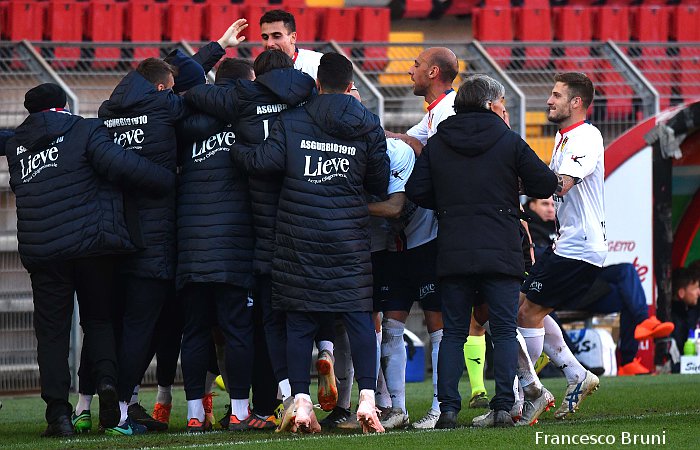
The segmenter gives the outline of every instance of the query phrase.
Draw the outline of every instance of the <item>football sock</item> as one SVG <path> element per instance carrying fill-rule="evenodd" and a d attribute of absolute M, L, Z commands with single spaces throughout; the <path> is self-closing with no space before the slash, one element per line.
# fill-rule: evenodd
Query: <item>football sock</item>
<path fill-rule="evenodd" d="M 544 343 L 545 329 L 543 328 L 531 328 L 517 327 L 524 339 L 527 347 L 527 351 L 531 361 L 536 361 L 539 356 L 542 352 Z"/>
<path fill-rule="evenodd" d="M 433 389 L 434 393 L 431 407 L 431 411 L 436 414 L 440 414 L 439 404 L 437 390 L 437 376 L 438 358 L 440 343 L 442 339 L 443 330 L 441 329 L 429 334 L 432 347 L 431 357 L 432 365 L 432 373 Z"/>
<path fill-rule="evenodd" d="M 202 399 L 196 399 L 194 400 L 187 400 L 188 420 L 193 418 L 197 419 L 202 422 L 204 422 L 205 416 L 205 411 L 204 411 Z"/>
<path fill-rule="evenodd" d="M 288 378 L 286 378 L 278 383 L 278 391 L 279 395 L 283 401 L 286 399 L 291 396 L 291 388 L 290 383 Z"/>
<path fill-rule="evenodd" d="M 546 316 L 544 322 L 545 327 L 544 350 L 556 367 L 563 371 L 568 383 L 573 384 L 583 381 L 586 375 L 586 369 L 580 364 L 564 341 L 560 327 L 552 317 Z"/>
<path fill-rule="evenodd" d="M 349 340 L 344 326 L 340 325 L 336 325 L 335 352 L 335 361 L 334 368 L 337 379 L 337 383 L 338 397 L 337 406 L 346 409 L 350 409 L 354 372 L 351 356 Z"/>
<path fill-rule="evenodd" d="M 317 343 L 317 347 L 319 352 L 326 350 L 332 354 L 334 353 L 334 343 L 330 341 L 322 340 Z"/>
<path fill-rule="evenodd" d="M 471 387 L 471 395 L 481 392 L 486 392 L 484 381 L 484 367 L 486 348 L 486 343 L 485 336 L 472 336 L 470 335 L 464 345 L 463 351 L 467 370 Z"/>
<path fill-rule="evenodd" d="M 391 399 L 391 406 L 394 408 L 401 408 L 406 414 L 405 395 L 405 375 L 407 360 L 407 356 L 403 339 L 405 324 L 397 320 L 385 318 L 382 323 L 383 335 L 381 346 L 382 362 L 382 366 L 386 383 Z"/>
<path fill-rule="evenodd" d="M 168 386 L 162 386 L 158 385 L 158 388 L 156 398 L 156 403 L 165 404 L 172 404 L 172 385 Z"/>
<path fill-rule="evenodd" d="M 120 420 L 118 426 L 123 426 L 125 423 L 128 417 L 128 403 L 126 402 L 121 401 L 119 402 L 120 414 Z"/>
<path fill-rule="evenodd" d="M 134 389 L 131 397 L 129 403 L 129 405 L 131 405 L 139 402 L 138 394 L 139 392 L 140 385 L 136 385 Z"/>
<path fill-rule="evenodd" d="M 249 414 L 249 402 L 247 398 L 245 399 L 231 399 L 231 414 L 236 416 L 238 420 L 242 421 L 248 418 Z"/>
<path fill-rule="evenodd" d="M 518 351 L 518 364 L 516 372 L 520 385 L 524 388 L 534 383 L 534 386 L 539 389 L 542 385 L 534 369 L 533 363 L 528 354 L 525 340 L 519 330 L 516 330 L 516 338 L 519 344 Z"/>
<path fill-rule="evenodd" d="M 78 402 L 77 403 L 75 409 L 76 414 L 79 414 L 85 411 L 90 411 L 93 395 L 79 394 Z"/>

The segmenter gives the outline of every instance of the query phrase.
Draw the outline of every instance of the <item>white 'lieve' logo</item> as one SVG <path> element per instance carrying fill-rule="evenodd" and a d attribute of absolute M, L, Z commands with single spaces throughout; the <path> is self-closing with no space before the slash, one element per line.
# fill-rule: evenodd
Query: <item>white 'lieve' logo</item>
<path fill-rule="evenodd" d="M 59 150 L 56 146 L 46 149 L 36 154 L 30 154 L 20 160 L 21 169 L 23 182 L 28 182 L 36 176 L 47 167 L 58 167 L 57 161 L 59 156 Z"/>
<path fill-rule="evenodd" d="M 221 132 L 214 135 L 203 141 L 193 143 L 192 148 L 192 157 L 197 163 L 202 161 L 207 158 L 200 156 L 206 153 L 211 152 L 216 149 L 223 149 L 230 150 L 230 147 L 235 144 L 235 133 L 231 131 Z"/>

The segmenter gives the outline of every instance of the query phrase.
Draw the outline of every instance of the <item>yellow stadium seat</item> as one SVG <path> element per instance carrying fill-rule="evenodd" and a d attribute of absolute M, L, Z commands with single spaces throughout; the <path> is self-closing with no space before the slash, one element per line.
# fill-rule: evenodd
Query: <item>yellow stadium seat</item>
<path fill-rule="evenodd" d="M 539 137 L 543 135 L 543 126 L 548 124 L 547 116 L 546 112 L 542 111 L 528 111 L 525 118 L 526 124 L 526 136 L 531 137 Z"/>
<path fill-rule="evenodd" d="M 553 137 L 526 137 L 526 142 L 545 163 L 549 164 L 552 155 L 553 145 Z"/>
<path fill-rule="evenodd" d="M 383 85 L 404 85 L 411 84 L 407 74 L 409 69 L 413 64 L 415 59 L 423 50 L 423 46 L 389 46 L 387 52 L 389 60 L 383 74 L 379 75 L 379 82 Z M 421 32 L 390 32 L 389 39 L 389 43 L 420 43 L 424 41 L 424 34 Z"/>
<path fill-rule="evenodd" d="M 341 8 L 345 6 L 344 0 L 306 0 L 305 4 L 308 7 L 333 7 L 333 8 L 337 7 Z"/>

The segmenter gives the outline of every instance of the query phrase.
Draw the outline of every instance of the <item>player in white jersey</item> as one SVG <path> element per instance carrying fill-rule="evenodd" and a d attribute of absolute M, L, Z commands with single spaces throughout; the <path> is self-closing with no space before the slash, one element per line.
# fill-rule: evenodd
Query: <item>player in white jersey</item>
<path fill-rule="evenodd" d="M 557 174 L 559 183 L 554 197 L 558 227 L 558 237 L 554 244 L 535 264 L 521 289 L 518 319 L 519 329 L 525 338 L 531 360 L 535 362 L 543 350 L 565 374 L 568 385 L 562 404 L 555 413 L 555 417 L 561 419 L 576 411 L 581 401 L 598 387 L 599 379 L 579 363 L 564 342 L 560 328 L 548 314 L 564 305 L 575 306 L 593 282 L 600 271 L 606 256 L 607 248 L 603 200 L 604 170 L 604 150 L 602 137 L 598 129 L 585 121 L 587 110 L 592 101 L 594 89 L 591 81 L 582 73 L 565 73 L 554 76 L 555 83 L 548 101 L 548 119 L 561 127 L 556 136 L 550 168 Z"/>

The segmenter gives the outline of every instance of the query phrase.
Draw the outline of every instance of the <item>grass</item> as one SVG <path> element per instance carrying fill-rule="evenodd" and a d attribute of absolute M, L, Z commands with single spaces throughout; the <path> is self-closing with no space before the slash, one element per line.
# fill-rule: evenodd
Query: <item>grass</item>
<path fill-rule="evenodd" d="M 38 395 L 2 398 L 4 406 L 0 413 L 0 449 L 23 449 L 166 448 L 255 448 L 264 445 L 265 449 L 318 447 L 324 450 L 356 446 L 382 448 L 424 448 L 428 449 L 459 448 L 568 448 L 576 445 L 544 445 L 545 434 L 550 442 L 558 435 L 613 435 L 617 444 L 604 446 L 610 448 L 624 447 L 637 449 L 641 445 L 622 445 L 622 432 L 646 436 L 651 434 L 665 437 L 665 447 L 695 449 L 700 448 L 700 429 L 697 425 L 697 418 L 700 413 L 700 375 L 662 375 L 657 376 L 604 378 L 598 391 L 584 403 L 574 418 L 564 421 L 555 421 L 551 412 L 545 413 L 537 426 L 511 429 L 473 429 L 468 427 L 473 417 L 484 411 L 465 408 L 460 414 L 459 421 L 465 428 L 454 430 L 396 431 L 381 435 L 364 436 L 360 434 L 335 432 L 311 436 L 298 436 L 265 432 L 233 433 L 219 431 L 201 435 L 189 435 L 184 432 L 186 407 L 182 389 L 176 389 L 171 432 L 133 437 L 109 437 L 96 433 L 69 439 L 43 439 L 38 436 L 46 428 L 43 417 L 44 405 Z M 413 419 L 420 418 L 430 405 L 432 385 L 427 381 L 423 383 L 412 383 L 407 386 L 409 411 Z M 565 387 L 565 379 L 545 379 L 546 384 L 555 395 L 561 396 Z M 215 398 L 215 414 L 219 417 L 224 410 L 226 399 L 223 395 Z M 147 389 L 142 391 L 143 405 L 152 405 L 156 391 Z M 468 392 L 468 381 L 463 378 L 461 392 Z M 487 381 L 487 388 L 493 393 L 493 383 Z M 585 445 L 594 449 L 603 446 Z M 93 404 L 93 412 L 97 412 L 97 405 Z"/>

